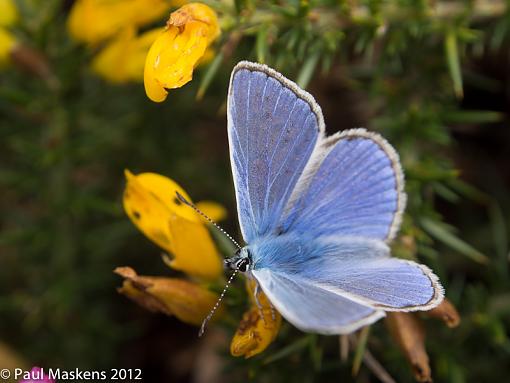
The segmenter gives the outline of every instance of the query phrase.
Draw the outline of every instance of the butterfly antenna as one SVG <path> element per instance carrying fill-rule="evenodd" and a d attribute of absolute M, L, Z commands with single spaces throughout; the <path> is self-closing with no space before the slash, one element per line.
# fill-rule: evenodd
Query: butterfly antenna
<path fill-rule="evenodd" d="M 236 269 L 235 269 L 230 277 L 227 282 L 223 290 L 214 306 L 211 310 L 207 316 L 203 321 L 200 328 L 198 335 L 200 337 L 204 334 L 207 323 L 209 322 L 218 308 L 225 295 L 225 294 L 234 278 L 238 272 L 240 270 Z"/>
<path fill-rule="evenodd" d="M 196 206 L 192 203 L 186 200 L 184 196 L 182 196 L 177 190 L 176 192 L 177 197 L 180 201 L 193 209 L 210 223 L 214 226 L 227 237 L 228 237 L 233 244 L 239 249 L 241 249 L 241 246 L 235 241 L 231 235 L 230 235 L 222 228 L 215 222 L 204 213 Z"/>

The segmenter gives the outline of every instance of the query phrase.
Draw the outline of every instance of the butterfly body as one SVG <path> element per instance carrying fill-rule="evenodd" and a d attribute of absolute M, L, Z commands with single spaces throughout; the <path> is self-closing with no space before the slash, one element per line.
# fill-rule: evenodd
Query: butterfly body
<path fill-rule="evenodd" d="M 443 297 L 443 289 L 435 275 L 425 266 L 391 257 L 387 243 L 397 234 L 406 200 L 403 175 L 398 155 L 390 144 L 379 135 L 362 129 L 351 129 L 326 138 L 322 112 L 312 96 L 274 70 L 260 64 L 241 62 L 233 69 L 228 98 L 228 127 L 230 152 L 240 225 L 247 246 L 226 262 L 227 267 L 244 272 L 255 279 L 270 301 L 286 319 L 302 330 L 327 334 L 349 333 L 384 316 L 385 311 L 427 310 L 439 304 Z"/>
<path fill-rule="evenodd" d="M 231 270 L 239 269 L 239 263 L 245 259 L 248 266 L 241 272 L 249 272 L 266 268 L 273 269 L 279 269 L 283 271 L 288 271 L 298 267 L 302 267 L 303 263 L 320 256 L 318 248 L 308 242 L 307 238 L 291 233 L 292 234 L 270 235 L 256 239 L 253 243 L 241 249 L 235 256 L 230 258 L 225 261 L 226 266 Z"/>

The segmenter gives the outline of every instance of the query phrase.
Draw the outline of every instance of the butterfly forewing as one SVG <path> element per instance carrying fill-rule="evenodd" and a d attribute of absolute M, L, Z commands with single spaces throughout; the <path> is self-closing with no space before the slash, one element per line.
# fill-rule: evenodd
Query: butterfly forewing
<path fill-rule="evenodd" d="M 296 93 L 297 86 L 276 72 L 264 66 L 241 61 L 233 70 L 228 98 L 228 130 L 233 176 L 236 190 L 239 219 L 244 239 L 248 242 L 275 230 L 283 210 L 317 142 L 323 126 L 320 109 L 314 109 L 311 96 L 304 92 Z"/>

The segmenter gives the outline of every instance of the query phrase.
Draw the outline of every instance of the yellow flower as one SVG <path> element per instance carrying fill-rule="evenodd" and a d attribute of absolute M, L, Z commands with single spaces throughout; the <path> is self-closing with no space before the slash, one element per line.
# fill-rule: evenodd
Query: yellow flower
<path fill-rule="evenodd" d="M 0 66 L 4 65 L 10 61 L 10 56 L 16 44 L 16 40 L 14 35 L 6 29 L 0 27 Z"/>
<path fill-rule="evenodd" d="M 143 173 L 136 176 L 126 170 L 127 183 L 123 200 L 125 211 L 137 227 L 150 239 L 172 255 L 170 266 L 177 270 L 183 271 L 192 276 L 208 280 L 214 280 L 220 277 L 222 273 L 222 262 L 202 218 L 192 209 L 181 202 L 176 195 L 177 191 L 189 201 L 192 200 L 180 186 L 170 179 L 154 173 Z M 223 214 L 224 210 L 213 203 L 209 202 L 205 205 L 197 204 L 200 208 L 205 207 L 205 214 L 211 214 L 212 219 L 220 218 L 213 213 Z"/>
<path fill-rule="evenodd" d="M 0 0 L 0 27 L 8 27 L 13 25 L 17 22 L 18 18 L 18 12 L 16 6 L 12 0 Z"/>
<path fill-rule="evenodd" d="M 161 28 L 150 30 L 137 37 L 134 27 L 129 27 L 120 33 L 101 50 L 95 57 L 92 63 L 92 69 L 100 76 L 114 83 L 123 83 L 131 81 L 142 81 L 146 55 L 152 43 L 161 32 Z"/>
<path fill-rule="evenodd" d="M 116 35 L 119 31 L 129 26 L 135 27 L 144 25 L 159 19 L 167 12 L 172 3 L 164 0 L 77 0 L 74 4 L 69 16 L 68 23 L 68 29 L 73 38 L 78 41 L 91 44 L 95 44 Z"/>
<path fill-rule="evenodd" d="M 122 287 L 118 289 L 119 293 L 123 294 L 137 303 L 153 312 L 160 312 L 170 316 L 174 315 L 182 321 L 194 325 L 200 325 L 211 309 L 218 298 L 217 294 L 213 293 L 197 284 L 182 279 L 174 278 L 139 276 L 132 268 L 126 267 L 118 267 L 114 272 L 125 278 Z M 217 314 L 221 317 L 221 311 Z"/>
<path fill-rule="evenodd" d="M 18 12 L 16 6 L 12 0 L 0 0 L 0 66 L 2 66 L 9 62 L 14 48 L 17 44 L 15 36 L 7 29 L 4 27 L 9 27 L 13 25 L 17 22 L 18 18 Z"/>
<path fill-rule="evenodd" d="M 261 308 L 257 306 L 254 295 L 256 281 L 248 280 L 247 284 L 248 294 L 251 300 L 251 306 L 249 310 L 245 312 L 238 328 L 231 342 L 230 350 L 233 356 L 242 356 L 249 358 L 264 351 L 276 337 L 281 325 L 281 316 L 275 309 L 271 309 L 271 305 L 268 299 L 262 291 L 259 291 L 258 300 L 260 304 Z M 264 318 L 260 316 L 262 311 Z"/>
<path fill-rule="evenodd" d="M 176 191 L 191 203 L 190 197 L 179 185 L 170 179 L 155 173 L 143 173 L 135 175 L 126 170 L 127 183 L 123 200 L 125 211 L 136 226 L 149 238 L 173 256 L 169 263 L 172 268 L 182 271 L 192 276 L 211 281 L 218 281 L 222 273 L 221 261 L 206 227 L 206 221 L 192 209 L 177 198 Z M 128 267 L 120 267 L 114 271 L 124 278 L 123 285 L 118 291 L 149 310 L 175 316 L 186 323 L 200 325 L 207 316 L 218 298 L 217 294 L 196 283 L 178 278 L 170 278 L 138 276 L 134 270 Z M 275 338 L 281 326 L 282 316 L 272 308 L 268 299 L 261 290 L 256 301 L 254 294 L 256 284 L 255 280 L 248 280 L 246 285 L 250 299 L 250 309 L 244 314 L 236 333 L 231 341 L 231 353 L 235 356 L 251 357 L 265 350 Z M 225 217 L 226 211 L 222 206 L 210 201 L 203 201 L 196 205 L 215 221 Z M 213 318 L 220 317 L 223 311 L 221 306 Z"/>
<path fill-rule="evenodd" d="M 161 102 L 165 100 L 169 89 L 181 87 L 192 79 L 192 74 L 199 61 L 204 55 L 208 47 L 218 36 L 220 32 L 217 16 L 213 10 L 204 4 L 196 3 L 189 3 L 171 14 L 165 29 L 152 45 L 146 58 L 144 74 L 144 83 L 147 96 L 155 102 Z"/>

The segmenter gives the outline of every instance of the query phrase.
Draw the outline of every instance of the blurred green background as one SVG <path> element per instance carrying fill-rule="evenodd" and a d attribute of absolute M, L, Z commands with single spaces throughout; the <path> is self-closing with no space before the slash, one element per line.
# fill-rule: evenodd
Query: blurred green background
<path fill-rule="evenodd" d="M 351 376 L 352 360 L 342 364 L 338 355 L 338 338 L 304 335 L 286 324 L 268 351 L 247 361 L 229 356 L 228 345 L 236 324 L 212 331 L 205 339 L 196 339 L 196 329 L 164 316 L 143 310 L 115 292 L 122 281 L 111 272 L 116 266 L 129 265 L 145 275 L 172 275 L 172 271 L 162 264 L 159 250 L 133 226 L 122 210 L 123 170 L 159 172 L 179 182 L 195 200 L 206 199 L 223 203 L 230 213 L 224 227 L 239 238 L 227 145 L 225 105 L 230 69 L 243 58 L 267 63 L 308 89 L 323 107 L 328 133 L 359 126 L 380 132 L 399 150 L 405 169 L 409 204 L 402 231 L 394 246 L 395 255 L 418 260 L 436 270 L 463 319 L 459 328 L 449 329 L 439 322 L 425 320 L 427 347 L 436 382 L 496 382 L 510 379 L 510 278 L 509 274 L 510 158 L 510 131 L 507 120 L 510 109 L 510 12 L 506 1 L 206 1 L 218 13 L 222 29 L 212 60 L 198 67 L 191 83 L 170 92 L 166 101 L 157 105 L 146 97 L 141 80 L 113 83 L 91 71 L 91 62 L 106 43 L 92 46 L 73 40 L 65 24 L 74 1 L 18 0 L 18 20 L 4 28 L 15 37 L 16 44 L 7 51 L 0 74 L 0 366 L 14 353 L 21 364 L 74 369 L 143 368 L 145 381 L 186 382 L 244 381 L 279 382 L 378 381 L 364 365 L 356 377 Z M 413 381 L 412 371 L 382 322 L 373 325 L 367 347 L 397 382 Z M 140 27 L 140 31 L 165 24 L 166 16 Z M 233 309 L 241 318 L 243 302 L 237 302 Z"/>

